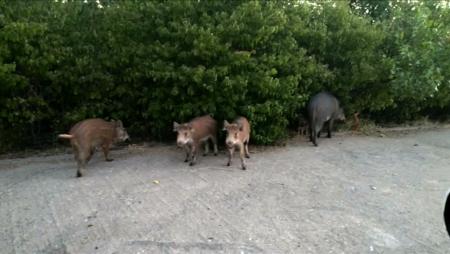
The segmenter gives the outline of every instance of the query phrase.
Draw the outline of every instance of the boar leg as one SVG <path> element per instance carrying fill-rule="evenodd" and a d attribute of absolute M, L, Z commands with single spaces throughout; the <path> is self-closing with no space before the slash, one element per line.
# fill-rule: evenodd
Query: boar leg
<path fill-rule="evenodd" d="M 211 139 L 212 142 L 214 147 L 214 154 L 216 157 L 218 153 L 217 138 L 216 136 L 212 136 Z"/>
<path fill-rule="evenodd" d="M 317 135 L 315 130 L 313 128 L 312 137 L 312 142 L 316 147 L 317 145 Z"/>
<path fill-rule="evenodd" d="M 73 144 L 72 145 L 72 146 L 74 154 L 75 160 L 78 160 L 79 154 L 79 150 L 78 146 L 77 146 Z"/>
<path fill-rule="evenodd" d="M 244 146 L 245 150 L 245 156 L 246 158 L 250 158 L 249 152 L 248 149 L 248 145 L 249 141 L 248 140 L 244 143 L 245 147 Z"/>
<path fill-rule="evenodd" d="M 79 163 L 80 159 L 79 154 L 77 150 L 74 150 L 74 154 L 75 152 L 74 157 L 77 162 L 78 167 L 79 165 Z"/>
<path fill-rule="evenodd" d="M 89 162 L 92 157 L 93 153 L 94 155 L 95 147 L 94 147 L 90 149 L 89 148 L 89 152 L 85 158 L 85 163 L 86 165 L 88 161 Z"/>
<path fill-rule="evenodd" d="M 209 152 L 209 141 L 208 139 L 204 141 L 204 151 L 203 156 L 206 156 Z"/>
<path fill-rule="evenodd" d="M 77 161 L 78 167 L 76 176 L 79 177 L 83 177 L 81 176 L 85 175 L 85 163 L 80 161 Z"/>
<path fill-rule="evenodd" d="M 184 162 L 188 162 L 189 161 L 190 153 L 190 147 L 187 145 L 185 145 L 184 148 L 186 153 L 186 157 L 184 161 Z"/>
<path fill-rule="evenodd" d="M 320 132 L 320 130 L 321 126 L 317 125 L 315 125 L 312 130 L 312 141 L 315 146 L 318 146 L 317 142 L 318 132 Z"/>
<path fill-rule="evenodd" d="M 189 165 L 191 166 L 195 165 L 197 157 L 198 150 L 198 146 L 201 145 L 197 142 L 193 144 L 191 148 L 191 161 Z"/>
<path fill-rule="evenodd" d="M 232 161 L 233 154 L 235 149 L 234 146 L 233 147 L 228 149 L 229 155 L 229 159 L 227 165 L 228 166 L 230 166 Z"/>
<path fill-rule="evenodd" d="M 306 131 L 305 127 L 301 127 L 301 129 L 300 127 L 298 131 L 299 135 L 304 136 L 306 135 Z"/>
<path fill-rule="evenodd" d="M 246 170 L 245 160 L 244 159 L 245 151 L 244 144 L 241 143 L 239 147 L 240 151 L 240 157 L 242 170 Z"/>
<path fill-rule="evenodd" d="M 78 163 L 77 177 L 82 177 L 84 174 L 85 176 L 85 171 L 86 163 L 90 160 L 92 153 L 93 155 L 93 149 L 86 151 L 79 151 L 78 154 L 77 165 Z"/>
<path fill-rule="evenodd" d="M 77 147 L 75 146 L 73 146 L 74 149 L 75 159 L 77 162 L 77 172 L 76 176 L 78 177 L 82 177 L 84 173 L 83 167 L 84 168 L 82 161 L 82 159 L 80 157 L 80 153 Z"/>
<path fill-rule="evenodd" d="M 77 161 L 77 172 L 76 176 L 78 177 L 82 177 L 84 175 L 85 161 L 83 150 L 81 149 L 77 143 L 72 143 L 72 146 L 74 153 L 75 160 Z"/>
<path fill-rule="evenodd" d="M 105 144 L 101 146 L 103 147 L 102 148 L 104 155 L 105 161 L 113 161 L 113 159 L 108 157 L 109 152 L 110 144 Z"/>
<path fill-rule="evenodd" d="M 333 126 L 333 124 L 334 120 L 332 119 L 330 119 L 328 125 L 328 133 L 327 137 L 330 138 L 332 137 L 331 133 Z"/>

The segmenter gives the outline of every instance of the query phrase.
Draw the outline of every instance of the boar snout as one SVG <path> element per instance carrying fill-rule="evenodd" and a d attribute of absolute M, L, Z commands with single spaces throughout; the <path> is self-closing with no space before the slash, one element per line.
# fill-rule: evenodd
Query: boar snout
<path fill-rule="evenodd" d="M 185 144 L 186 143 L 180 140 L 178 141 L 177 142 L 177 146 L 179 147 L 183 147 Z"/>
<path fill-rule="evenodd" d="M 228 148 L 232 148 L 237 142 L 236 141 L 231 139 L 227 139 L 226 142 L 226 144 Z"/>
<path fill-rule="evenodd" d="M 131 140 L 130 136 L 129 136 L 127 132 L 123 138 L 123 141 L 128 142 L 132 141 Z"/>

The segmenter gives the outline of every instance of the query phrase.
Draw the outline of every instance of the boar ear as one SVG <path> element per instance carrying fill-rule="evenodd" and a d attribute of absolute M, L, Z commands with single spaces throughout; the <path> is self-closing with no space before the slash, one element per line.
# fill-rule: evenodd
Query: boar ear
<path fill-rule="evenodd" d="M 176 122 L 173 122 L 173 131 L 176 132 L 178 131 L 178 126 L 179 128 L 180 124 Z"/>
<path fill-rule="evenodd" d="M 193 127 L 192 123 L 188 123 L 187 126 L 191 132 L 194 132 L 195 130 Z"/>
<path fill-rule="evenodd" d="M 116 120 L 118 121 L 115 121 L 116 126 L 119 127 L 123 128 L 123 124 L 121 120 Z"/>
<path fill-rule="evenodd" d="M 225 131 L 229 125 L 229 122 L 226 120 L 224 120 L 223 127 L 224 132 Z"/>

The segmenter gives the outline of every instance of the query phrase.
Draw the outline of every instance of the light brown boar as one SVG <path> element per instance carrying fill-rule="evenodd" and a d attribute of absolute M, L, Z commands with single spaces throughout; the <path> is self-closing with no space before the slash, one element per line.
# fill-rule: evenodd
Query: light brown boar
<path fill-rule="evenodd" d="M 302 115 L 299 116 L 298 125 L 298 130 L 297 128 L 298 135 L 305 136 L 307 135 L 308 129 L 308 122 L 306 118 Z"/>
<path fill-rule="evenodd" d="M 191 120 L 190 122 L 181 124 L 174 122 L 173 125 L 174 131 L 177 132 L 177 143 L 178 147 L 184 148 L 186 152 L 186 157 L 184 162 L 188 162 L 190 159 L 190 166 L 192 166 L 196 163 L 198 151 L 202 143 L 205 145 L 204 156 L 209 152 L 209 147 L 208 140 L 212 141 L 214 148 L 214 155 L 217 155 L 218 151 L 217 144 L 217 122 L 209 114 L 204 116 L 198 117 Z"/>
<path fill-rule="evenodd" d="M 108 157 L 110 147 L 114 143 L 127 140 L 129 136 L 120 120 L 108 122 L 102 119 L 86 119 L 73 126 L 68 134 L 62 134 L 58 135 L 59 138 L 70 139 L 71 145 L 73 149 L 78 168 L 77 173 L 77 177 L 85 176 L 85 168 L 87 163 L 91 158 L 96 148 L 101 147 L 103 151 L 105 160 L 108 161 L 114 160 Z"/>
<path fill-rule="evenodd" d="M 248 149 L 248 145 L 250 137 L 250 124 L 245 117 L 239 117 L 230 124 L 225 119 L 224 124 L 224 128 L 227 132 L 226 143 L 229 153 L 229 158 L 227 166 L 230 166 L 235 148 L 239 148 L 240 152 L 241 166 L 244 171 L 246 168 L 244 157 L 250 158 Z"/>
<path fill-rule="evenodd" d="M 351 126 L 352 131 L 360 131 L 360 125 L 359 112 L 355 112 L 353 115 L 353 121 L 352 128 Z"/>

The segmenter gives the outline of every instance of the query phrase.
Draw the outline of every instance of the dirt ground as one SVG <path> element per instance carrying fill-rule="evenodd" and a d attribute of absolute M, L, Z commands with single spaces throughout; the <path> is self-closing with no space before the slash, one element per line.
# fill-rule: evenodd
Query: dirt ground
<path fill-rule="evenodd" d="M 72 154 L 63 153 L 52 155 L 0 160 L 0 253 L 226 253 L 450 253 L 450 239 L 445 231 L 442 215 L 444 196 L 450 186 L 450 128 L 441 128 L 414 132 L 404 135 L 382 134 L 370 137 L 339 134 L 333 139 L 320 139 L 319 147 L 314 147 L 303 138 L 294 138 L 284 147 L 252 147 L 247 171 L 240 170 L 237 155 L 232 166 L 226 167 L 226 156 L 224 150 L 217 156 L 200 157 L 197 166 L 191 167 L 183 163 L 184 153 L 173 146 L 159 145 L 150 147 L 134 146 L 112 151 L 113 162 L 105 162 L 98 152 L 88 166 L 87 176 L 75 179 L 76 167 Z"/>

